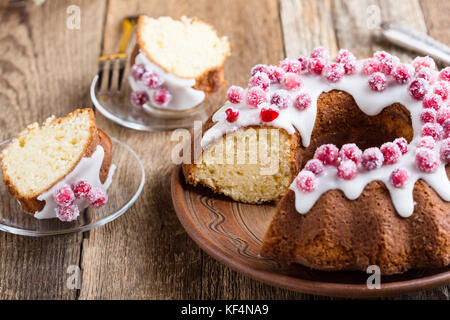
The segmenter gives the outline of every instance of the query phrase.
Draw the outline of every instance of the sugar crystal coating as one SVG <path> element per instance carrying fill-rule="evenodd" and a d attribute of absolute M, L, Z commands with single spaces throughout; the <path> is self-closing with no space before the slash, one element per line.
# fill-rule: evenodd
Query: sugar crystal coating
<path fill-rule="evenodd" d="M 415 162 L 418 169 L 423 172 L 428 173 L 432 173 L 436 172 L 438 168 L 440 163 L 438 155 L 438 153 L 434 151 L 427 148 L 418 148 L 416 151 L 416 155 Z"/>
<path fill-rule="evenodd" d="M 305 166 L 304 169 L 305 170 L 313 172 L 316 176 L 320 175 L 324 171 L 324 167 L 323 162 L 317 159 L 312 159 L 308 161 Z"/>
<path fill-rule="evenodd" d="M 409 179 L 409 173 L 407 169 L 403 168 L 397 168 L 392 172 L 390 177 L 390 181 L 394 187 L 399 188 L 400 188 L 404 187 L 407 183 Z"/>
<path fill-rule="evenodd" d="M 309 171 L 303 170 L 298 175 L 296 179 L 296 185 L 299 190 L 306 193 L 314 191 L 316 187 L 316 177 L 313 173 Z"/>
<path fill-rule="evenodd" d="M 381 152 L 379 148 L 375 147 L 374 147 L 366 149 L 363 153 L 361 163 L 363 167 L 367 170 L 374 170 L 381 167 L 383 165 L 384 159 L 383 153 Z"/>

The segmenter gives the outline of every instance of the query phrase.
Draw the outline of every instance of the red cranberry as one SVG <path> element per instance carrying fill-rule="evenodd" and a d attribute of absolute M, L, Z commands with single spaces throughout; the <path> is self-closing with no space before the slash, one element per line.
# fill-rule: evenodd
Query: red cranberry
<path fill-rule="evenodd" d="M 436 122 L 436 117 L 437 113 L 436 110 L 432 109 L 426 109 L 422 111 L 420 115 L 420 119 L 423 124 L 428 123 L 432 123 Z"/>
<path fill-rule="evenodd" d="M 255 75 L 250 78 L 248 86 L 249 88 L 254 87 L 259 87 L 266 91 L 269 87 L 271 82 L 267 74 L 266 73 L 258 72 Z"/>
<path fill-rule="evenodd" d="M 258 72 L 266 73 L 268 76 L 271 72 L 270 67 L 266 65 L 262 64 L 256 64 L 251 70 L 251 76 L 254 76 Z"/>
<path fill-rule="evenodd" d="M 387 57 L 391 56 L 388 52 L 380 50 L 378 51 L 376 51 L 373 56 L 375 59 L 381 62 L 383 60 Z"/>
<path fill-rule="evenodd" d="M 312 101 L 311 97 L 306 93 L 300 93 L 296 98 L 294 104 L 296 108 L 302 111 L 305 110 L 311 105 Z"/>
<path fill-rule="evenodd" d="M 277 107 L 273 105 L 268 105 L 261 108 L 260 117 L 263 122 L 270 122 L 276 119 L 279 115 L 279 111 Z"/>
<path fill-rule="evenodd" d="M 417 145 L 417 148 L 427 148 L 432 150 L 435 148 L 436 144 L 436 143 L 433 137 L 429 136 L 425 136 L 421 138 L 420 139 Z"/>
<path fill-rule="evenodd" d="M 369 58 L 363 62 L 363 66 L 362 69 L 364 74 L 366 75 L 370 75 L 376 72 L 380 72 L 381 68 L 380 63 L 377 59 L 373 58 Z"/>
<path fill-rule="evenodd" d="M 287 72 L 282 79 L 282 83 L 284 87 L 290 90 L 292 90 L 300 88 L 302 84 L 301 76 L 295 73 Z"/>
<path fill-rule="evenodd" d="M 305 170 L 313 172 L 316 176 L 320 175 L 324 171 L 324 167 L 323 162 L 317 159 L 310 159 L 306 164 L 304 168 Z"/>
<path fill-rule="evenodd" d="M 387 165 L 391 165 L 397 163 L 400 159 L 402 155 L 402 153 L 399 147 L 395 144 L 391 142 L 386 142 L 388 143 L 384 143 L 380 148 L 381 153 L 382 152 L 384 159 L 384 160 L 383 164 Z"/>
<path fill-rule="evenodd" d="M 339 150 L 335 145 L 331 144 L 325 144 L 316 149 L 314 156 L 314 160 L 315 159 L 321 160 L 324 165 L 336 165 L 338 161 L 339 151 Z"/>
<path fill-rule="evenodd" d="M 262 103 L 267 102 L 267 96 L 265 91 L 259 87 L 248 88 L 246 100 L 248 105 L 252 107 L 256 108 Z"/>
<path fill-rule="evenodd" d="M 234 104 L 238 104 L 242 102 L 244 97 L 244 90 L 242 87 L 238 86 L 232 86 L 228 89 L 227 94 L 227 100 Z"/>
<path fill-rule="evenodd" d="M 147 72 L 142 76 L 142 80 L 144 84 L 144 85 L 151 89 L 155 89 L 159 87 L 162 83 L 163 82 L 162 79 L 155 73 Z"/>
<path fill-rule="evenodd" d="M 375 147 L 373 147 L 365 150 L 363 153 L 361 162 L 363 167 L 367 170 L 374 170 L 381 167 L 384 161 L 384 157 L 382 152 L 381 152 L 379 148 Z"/>
<path fill-rule="evenodd" d="M 412 97 L 418 100 L 422 100 L 426 94 L 427 94 L 429 85 L 427 81 L 421 78 L 419 78 L 412 81 L 409 87 L 409 91 Z"/>
<path fill-rule="evenodd" d="M 357 176 L 358 172 L 357 166 L 354 161 L 348 160 L 343 160 L 338 167 L 337 176 L 345 180 L 350 180 L 354 179 Z"/>
<path fill-rule="evenodd" d="M 144 91 L 133 91 L 131 95 L 131 103 L 136 106 L 141 106 L 146 103 L 149 99 L 149 98 L 146 92 Z"/>
<path fill-rule="evenodd" d="M 387 80 L 385 74 L 384 74 L 380 72 L 377 72 L 370 75 L 368 82 L 371 89 L 375 91 L 383 91 L 387 86 Z"/>
<path fill-rule="evenodd" d="M 227 108 L 225 111 L 227 117 L 226 118 L 228 122 L 232 122 L 236 121 L 239 115 L 239 110 L 238 110 L 234 108 L 230 107 L 231 108 Z"/>
<path fill-rule="evenodd" d="M 445 67 L 447 68 L 442 69 L 440 73 L 439 74 L 439 80 L 445 81 L 449 82 L 450 80 L 450 67 Z"/>
<path fill-rule="evenodd" d="M 359 165 L 361 161 L 362 153 L 362 152 L 356 144 L 350 143 L 352 144 L 346 144 L 341 147 L 339 154 L 341 160 L 349 160 L 353 161 L 357 165 Z"/>
<path fill-rule="evenodd" d="M 440 153 L 442 161 L 447 164 L 450 163 L 450 138 L 447 138 L 442 142 L 440 150 Z"/>
<path fill-rule="evenodd" d="M 60 206 L 67 206 L 71 204 L 72 204 L 75 199 L 75 196 L 73 191 L 69 185 L 63 185 L 60 189 L 55 191 L 53 195 L 53 198 L 56 204 Z"/>
<path fill-rule="evenodd" d="M 420 171 L 427 173 L 432 173 L 436 172 L 439 166 L 440 162 L 439 158 L 436 152 L 427 148 L 420 148 L 416 150 L 416 156 L 415 161 L 416 165 Z"/>
<path fill-rule="evenodd" d="M 313 58 L 321 58 L 325 60 L 329 60 L 330 56 L 330 55 L 327 49 L 321 46 L 317 46 L 319 47 L 314 48 L 311 53 L 310 57 Z"/>
<path fill-rule="evenodd" d="M 394 78 L 398 83 L 403 84 L 407 83 L 412 77 L 414 72 L 411 66 L 407 64 L 398 64 L 393 70 L 392 74 Z"/>
<path fill-rule="evenodd" d="M 416 72 L 415 77 L 417 78 L 421 78 L 425 80 L 430 83 L 434 82 L 435 81 L 437 76 L 435 71 L 429 68 L 421 68 L 420 70 Z"/>
<path fill-rule="evenodd" d="M 443 102 L 441 96 L 431 93 L 432 94 L 427 94 L 423 99 L 422 104 L 424 109 L 432 108 L 437 111 L 442 107 Z"/>
<path fill-rule="evenodd" d="M 394 144 L 396 144 L 399 148 L 401 152 L 403 155 L 407 153 L 408 151 L 408 143 L 406 139 L 402 137 L 394 140 Z"/>
<path fill-rule="evenodd" d="M 428 68 L 434 70 L 436 67 L 435 63 L 433 59 L 427 56 L 423 57 L 417 57 L 413 60 L 412 64 L 415 69 L 416 72 L 422 69 L 423 68 Z"/>
<path fill-rule="evenodd" d="M 403 168 L 397 168 L 392 172 L 390 177 L 390 181 L 394 187 L 399 188 L 400 188 L 404 187 L 407 183 L 409 179 L 409 173 L 407 169 Z"/>
<path fill-rule="evenodd" d="M 322 75 L 328 80 L 332 82 L 337 82 L 342 79 L 345 73 L 345 70 L 343 65 L 339 63 L 333 63 L 325 66 L 322 72 Z"/>
<path fill-rule="evenodd" d="M 306 71 L 308 67 L 308 64 L 309 58 L 304 56 L 300 56 L 298 59 L 298 60 L 301 65 L 301 71 Z"/>
<path fill-rule="evenodd" d="M 91 206 L 95 208 L 99 208 L 103 206 L 107 203 L 108 199 L 108 197 L 105 191 L 101 188 L 97 187 L 93 187 L 90 192 L 89 195 L 89 199 L 88 197 Z"/>
<path fill-rule="evenodd" d="M 302 70 L 302 64 L 298 61 L 299 60 L 286 58 L 286 59 L 280 62 L 280 66 L 285 72 L 290 73 L 300 73 Z"/>
<path fill-rule="evenodd" d="M 442 108 L 437 112 L 436 121 L 438 123 L 441 125 L 443 125 L 443 124 L 446 120 L 450 119 L 450 108 Z"/>
<path fill-rule="evenodd" d="M 279 83 L 280 83 L 283 77 L 286 72 L 280 67 L 274 67 L 272 71 L 273 72 L 274 80 L 275 78 L 274 82 Z"/>
<path fill-rule="evenodd" d="M 390 75 L 393 73 L 394 69 L 400 62 L 398 58 L 398 57 L 390 55 L 389 55 L 380 61 L 381 72 L 382 72 L 386 75 Z"/>
<path fill-rule="evenodd" d="M 158 105 L 163 107 L 169 105 L 167 104 L 171 101 L 172 97 L 171 93 L 166 89 L 164 88 L 159 88 L 153 92 L 153 101 Z"/>
<path fill-rule="evenodd" d="M 74 194 L 77 199 L 87 198 L 91 189 L 91 185 L 86 181 L 84 180 L 80 180 L 73 186 L 73 190 Z"/>
<path fill-rule="evenodd" d="M 141 79 L 145 72 L 145 68 L 144 65 L 140 64 L 134 64 L 131 68 L 131 72 L 130 70 L 132 77 L 136 80 L 141 80 Z"/>
<path fill-rule="evenodd" d="M 448 138 L 450 135 L 450 119 L 447 119 L 442 125 L 444 132 Z"/>
<path fill-rule="evenodd" d="M 322 71 L 326 64 L 326 60 L 321 58 L 310 58 L 308 64 L 308 70 L 310 73 L 314 73 L 319 75 L 323 72 Z"/>
<path fill-rule="evenodd" d="M 73 203 L 67 206 L 59 206 L 55 209 L 56 217 L 60 220 L 64 222 L 68 222 L 76 220 L 79 215 L 79 209 L 77 205 Z"/>
<path fill-rule="evenodd" d="M 282 109 L 287 109 L 290 103 L 290 99 L 288 91 L 281 89 L 276 91 L 272 95 L 270 103 L 275 105 L 279 108 Z"/>
<path fill-rule="evenodd" d="M 442 127 L 439 124 L 435 123 L 428 123 L 424 124 L 421 131 L 421 135 L 422 137 L 426 136 L 430 136 L 437 141 L 441 139 L 442 139 L 443 131 Z"/>
<path fill-rule="evenodd" d="M 344 66 L 345 74 L 349 75 L 355 73 L 357 66 L 357 60 L 353 53 L 348 50 L 344 49 L 341 49 L 338 54 L 336 58 L 336 61 Z"/>
<path fill-rule="evenodd" d="M 303 170 L 305 171 L 300 172 L 296 178 L 296 185 L 299 190 L 306 193 L 307 192 L 311 192 L 315 190 L 316 186 L 316 176 L 312 172 Z"/>
<path fill-rule="evenodd" d="M 448 82 L 440 81 L 436 83 L 435 83 L 434 87 L 433 92 L 438 95 L 441 96 L 442 100 L 446 100 L 448 98 L 450 89 L 450 85 Z"/>

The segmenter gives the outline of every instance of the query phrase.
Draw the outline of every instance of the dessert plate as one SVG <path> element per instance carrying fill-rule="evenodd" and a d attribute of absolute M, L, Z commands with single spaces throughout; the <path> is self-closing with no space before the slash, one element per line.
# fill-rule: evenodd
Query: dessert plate
<path fill-rule="evenodd" d="M 205 188 L 199 187 L 193 187 L 185 183 L 180 166 L 176 166 L 172 174 L 171 185 L 172 198 L 175 210 L 181 223 L 192 239 L 205 251 L 217 260 L 231 268 L 245 275 L 268 284 L 303 293 L 339 297 L 366 298 L 398 295 L 428 289 L 450 283 L 450 267 L 432 270 L 415 270 L 400 275 L 386 276 L 381 276 L 381 289 L 368 289 L 367 282 L 370 275 L 362 272 L 330 272 L 314 270 L 300 265 L 287 268 L 282 266 L 275 261 L 263 258 L 259 254 L 265 232 L 276 209 L 276 204 L 262 205 L 251 205 L 235 202 L 223 196 L 214 194 Z"/>
<path fill-rule="evenodd" d="M 195 121 L 205 121 L 207 117 L 206 109 L 206 105 L 203 103 L 191 109 L 180 111 L 174 111 L 158 108 L 149 108 L 137 107 L 131 104 L 130 99 L 131 90 L 126 75 L 123 82 L 121 91 L 117 92 L 113 90 L 108 94 L 108 90 L 103 90 L 99 93 L 96 89 L 98 79 L 98 75 L 93 78 L 90 90 L 91 98 L 92 102 L 100 113 L 107 118 L 125 127 L 141 131 L 171 130 L 178 128 L 189 128 L 193 127 Z"/>
<path fill-rule="evenodd" d="M 0 230 L 11 233 L 28 236 L 45 236 L 78 232 L 84 232 L 103 225 L 116 219 L 128 210 L 137 199 L 141 193 L 145 182 L 145 173 L 143 165 L 136 153 L 126 144 L 112 137 L 112 163 L 117 166 L 112 183 L 107 192 L 109 200 L 105 206 L 99 209 L 94 209 L 90 208 L 81 213 L 76 221 L 68 222 L 63 222 L 57 219 L 35 219 L 33 216 L 22 211 L 17 200 L 12 197 L 7 190 L 3 182 L 3 177 L 0 169 Z M 10 140 L 0 142 L 0 152 L 4 149 Z"/>

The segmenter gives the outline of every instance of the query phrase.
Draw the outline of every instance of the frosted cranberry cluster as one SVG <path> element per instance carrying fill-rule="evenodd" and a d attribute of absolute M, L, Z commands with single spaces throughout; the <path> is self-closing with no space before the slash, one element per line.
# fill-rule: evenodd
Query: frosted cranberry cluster
<path fill-rule="evenodd" d="M 97 208 L 104 206 L 108 202 L 108 197 L 105 191 L 102 188 L 92 187 L 87 181 L 81 180 L 71 186 L 66 184 L 54 192 L 53 198 L 58 207 L 55 210 L 56 216 L 62 221 L 66 222 L 76 220 L 79 215 L 79 208 L 75 201 L 76 199 L 87 200 L 90 206 Z"/>
<path fill-rule="evenodd" d="M 133 105 L 137 106 L 141 106 L 146 103 L 151 99 L 152 103 L 157 106 L 164 107 L 168 105 L 172 98 L 171 93 L 167 89 L 163 87 L 163 81 L 160 76 L 156 73 L 152 72 L 146 70 L 144 65 L 140 64 L 134 64 L 131 68 L 131 76 L 137 81 L 142 82 L 147 89 L 152 93 L 150 97 L 146 91 L 133 91 L 131 95 L 131 101 Z"/>

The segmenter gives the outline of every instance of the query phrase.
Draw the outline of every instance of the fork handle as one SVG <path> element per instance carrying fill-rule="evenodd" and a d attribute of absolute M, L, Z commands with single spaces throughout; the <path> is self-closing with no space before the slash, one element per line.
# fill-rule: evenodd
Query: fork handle
<path fill-rule="evenodd" d="M 136 23 L 135 21 L 131 19 L 125 18 L 124 20 L 123 18 L 122 26 L 123 30 L 121 38 L 118 52 L 123 54 L 126 50 L 128 46 L 129 41 L 133 31 L 133 29 Z"/>

